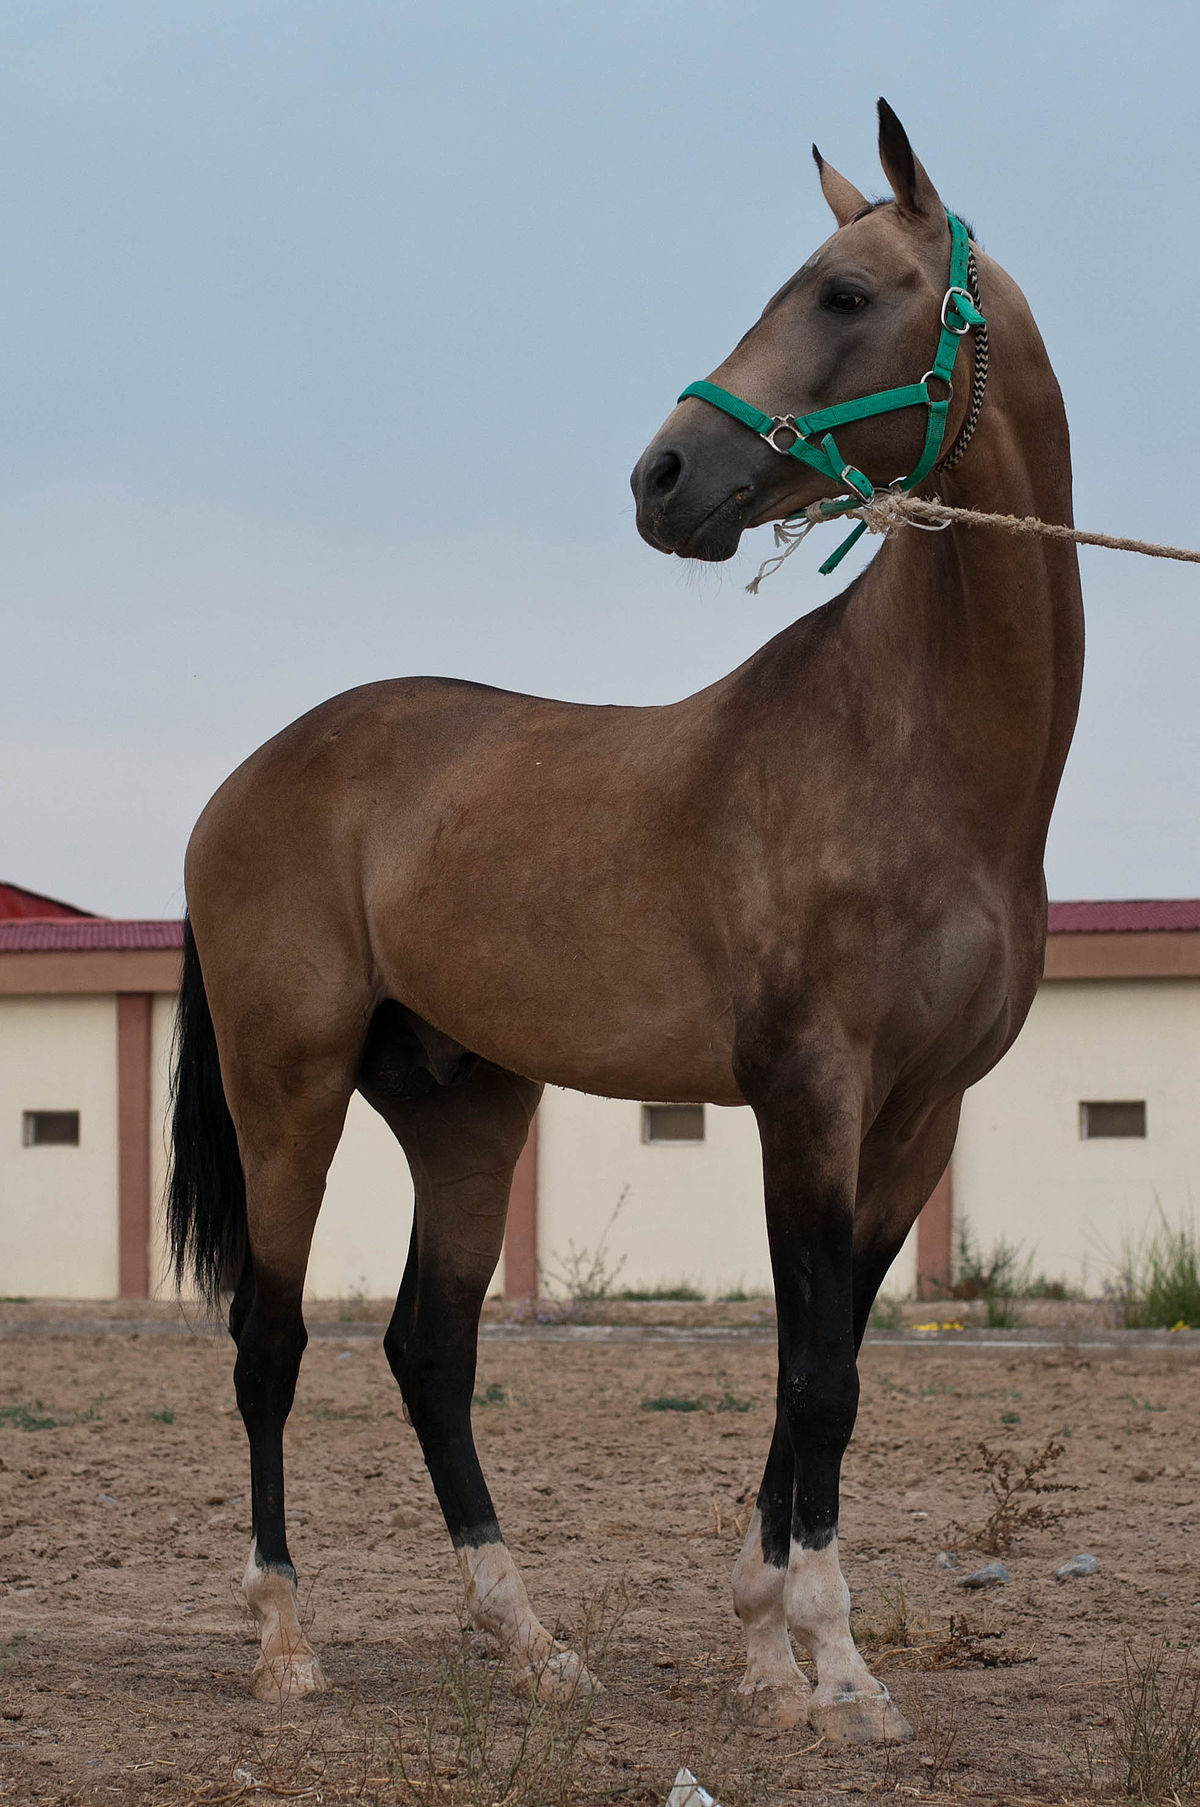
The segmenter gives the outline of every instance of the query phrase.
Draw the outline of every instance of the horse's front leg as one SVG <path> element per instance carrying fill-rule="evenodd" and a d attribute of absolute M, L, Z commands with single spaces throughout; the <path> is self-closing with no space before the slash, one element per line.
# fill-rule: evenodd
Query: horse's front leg
<path fill-rule="evenodd" d="M 841 1463 L 854 1425 L 858 1401 L 852 1236 L 861 1118 L 855 1086 L 823 1063 L 792 1058 L 738 1074 L 742 1089 L 755 1109 L 763 1147 L 767 1223 L 778 1310 L 779 1362 L 776 1429 L 754 1519 L 734 1572 L 735 1604 L 748 1636 L 748 1669 L 742 1686 L 756 1718 L 776 1725 L 797 1723 L 802 1716 L 832 1742 L 892 1741 L 908 1737 L 911 1729 L 863 1662 L 849 1628 L 850 1597 L 838 1560 L 838 1500 Z M 788 1629 L 808 1649 L 817 1669 L 817 1687 L 809 1699 L 788 1647 Z"/>

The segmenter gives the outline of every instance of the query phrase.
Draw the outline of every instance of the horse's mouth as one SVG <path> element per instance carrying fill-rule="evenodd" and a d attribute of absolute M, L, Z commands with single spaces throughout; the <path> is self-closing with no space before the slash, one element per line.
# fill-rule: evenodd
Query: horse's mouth
<path fill-rule="evenodd" d="M 726 495 L 679 539 L 664 527 L 662 515 L 638 524 L 643 535 L 657 549 L 684 559 L 694 559 L 706 562 L 722 562 L 732 557 L 737 550 L 753 496 L 753 488 L 743 485 Z"/>

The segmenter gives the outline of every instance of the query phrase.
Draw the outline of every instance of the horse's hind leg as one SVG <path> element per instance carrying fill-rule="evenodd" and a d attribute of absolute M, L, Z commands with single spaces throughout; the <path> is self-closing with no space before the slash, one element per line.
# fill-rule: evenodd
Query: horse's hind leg
<path fill-rule="evenodd" d="M 230 1060 L 229 1104 L 237 1127 L 246 1184 L 248 1254 L 230 1310 L 230 1328 L 236 1342 L 235 1389 L 250 1448 L 252 1540 L 243 1586 L 260 1635 L 260 1654 L 251 1686 L 259 1698 L 276 1701 L 324 1688 L 320 1666 L 301 1626 L 295 1573 L 285 1537 L 283 1430 L 291 1408 L 306 1337 L 302 1313 L 302 1294 L 312 1235 L 352 1089 L 354 1050 L 289 1057 L 279 1065 L 256 1062 L 252 1080 Z"/>
<path fill-rule="evenodd" d="M 558 1646 L 533 1611 L 522 1579 L 506 1548 L 473 1442 L 470 1411 L 476 1369 L 478 1318 L 501 1251 L 511 1178 L 541 1087 L 484 1061 L 448 1083 L 431 1087 L 423 1098 L 403 1097 L 376 1073 L 364 1073 L 359 1086 L 392 1127 L 408 1158 L 415 1182 L 416 1222 L 408 1266 L 384 1346 L 417 1436 L 463 1572 L 467 1609 L 477 1625 L 497 1637 L 522 1681 L 543 1695 L 591 1690 L 592 1682 L 576 1655 Z"/>

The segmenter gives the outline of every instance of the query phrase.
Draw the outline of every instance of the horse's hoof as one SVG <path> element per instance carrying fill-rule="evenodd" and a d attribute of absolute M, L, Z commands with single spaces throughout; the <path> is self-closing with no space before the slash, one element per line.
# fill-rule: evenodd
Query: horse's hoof
<path fill-rule="evenodd" d="M 516 1688 L 541 1700 L 567 1702 L 587 1699 L 603 1691 L 601 1682 L 592 1675 L 575 1652 L 563 1649 L 553 1651 L 542 1663 L 529 1666 L 518 1673 L 515 1679 Z"/>
<path fill-rule="evenodd" d="M 267 1659 L 261 1655 L 252 1676 L 252 1692 L 257 1699 L 275 1705 L 313 1693 L 327 1690 L 327 1684 L 316 1656 L 310 1653 L 284 1658 Z"/>
<path fill-rule="evenodd" d="M 876 1694 L 858 1694 L 838 1696 L 826 1703 L 814 1703 L 809 1710 L 809 1725 L 831 1745 L 860 1745 L 904 1742 L 912 1738 L 912 1728 L 884 1689 Z"/>
<path fill-rule="evenodd" d="M 809 1717 L 812 1692 L 808 1686 L 785 1682 L 780 1684 L 762 1683 L 739 1687 L 737 1697 L 745 1723 L 757 1729 L 772 1730 L 789 1730 L 805 1723 Z"/>

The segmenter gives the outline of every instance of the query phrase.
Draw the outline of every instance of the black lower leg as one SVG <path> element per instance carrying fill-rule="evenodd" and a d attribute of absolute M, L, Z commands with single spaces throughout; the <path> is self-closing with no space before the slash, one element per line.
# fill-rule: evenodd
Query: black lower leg
<path fill-rule="evenodd" d="M 787 1418 L 795 1467 L 792 1537 L 806 1549 L 823 1549 L 837 1533 L 840 1468 L 857 1413 L 858 1383 L 853 1327 L 849 1213 L 833 1208 L 805 1227 L 805 1235 L 791 1238 L 787 1259 L 777 1264 L 777 1299 L 780 1329 L 780 1396 Z"/>
<path fill-rule="evenodd" d="M 762 1559 L 769 1567 L 786 1568 L 789 1556 L 794 1488 L 794 1463 L 789 1432 L 781 1404 L 777 1403 L 775 1426 L 757 1501 L 761 1522 Z"/>
<path fill-rule="evenodd" d="M 278 1296 L 260 1276 L 248 1311 L 241 1325 L 235 1367 L 235 1389 L 250 1448 L 252 1523 L 259 1564 L 295 1576 L 286 1542 L 284 1496 L 283 1430 L 292 1405 L 300 1363 L 307 1340 L 298 1295 Z"/>
<path fill-rule="evenodd" d="M 875 1300 L 900 1245 L 890 1245 L 885 1248 L 871 1248 L 855 1254 L 853 1269 L 853 1310 L 855 1351 L 860 1348 Z"/>
<path fill-rule="evenodd" d="M 399 1385 L 453 1543 L 474 1546 L 502 1540 L 496 1514 L 479 1463 L 471 1428 L 470 1407 L 476 1374 L 478 1303 L 439 1295 L 441 1290 L 423 1287 L 416 1315 L 408 1314 L 412 1327 L 404 1338 L 392 1333 L 402 1315 L 400 1299 L 384 1343 L 387 1357 Z"/>
<path fill-rule="evenodd" d="M 394 1376 L 398 1377 L 398 1366 L 411 1335 L 415 1319 L 419 1272 L 419 1258 L 417 1225 L 414 1219 L 406 1264 L 394 1307 L 383 1340 L 385 1354 Z"/>

